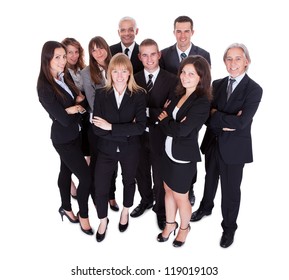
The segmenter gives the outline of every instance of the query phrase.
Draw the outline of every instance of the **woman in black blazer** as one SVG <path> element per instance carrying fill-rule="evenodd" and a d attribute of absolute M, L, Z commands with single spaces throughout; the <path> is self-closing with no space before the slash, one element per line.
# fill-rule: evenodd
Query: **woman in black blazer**
<path fill-rule="evenodd" d="M 84 50 L 80 43 L 76 39 L 67 37 L 61 43 L 65 46 L 67 55 L 67 65 L 66 63 L 68 77 L 72 80 L 79 90 L 85 95 L 83 81 L 80 73 L 82 69 L 86 67 L 85 63 Z M 89 120 L 88 103 L 86 107 L 87 112 L 82 115 L 81 125 L 82 129 L 81 131 L 82 137 L 81 135 L 82 143 L 82 150 L 84 154 L 86 161 L 89 166 L 90 162 L 90 155 L 88 135 L 88 129 L 90 124 Z M 71 180 L 71 196 L 76 199 L 77 197 L 77 190 L 75 184 L 73 180 Z"/>
<path fill-rule="evenodd" d="M 106 87 L 97 90 L 95 94 L 93 117 L 93 129 L 95 134 L 99 136 L 97 143 L 98 154 L 95 166 L 95 192 L 97 212 L 100 220 L 100 224 L 96 236 L 97 241 L 100 242 L 104 239 L 107 227 L 109 221 L 107 217 L 108 203 L 111 178 L 119 161 L 121 166 L 124 189 L 123 194 L 123 207 L 120 218 L 119 225 L 119 230 L 122 232 L 128 228 L 129 209 L 133 204 L 135 189 L 135 177 L 138 164 L 140 147 L 140 135 L 144 133 L 146 122 L 146 109 L 145 90 L 138 86 L 134 80 L 132 64 L 126 54 L 118 53 L 111 58 L 107 73 L 107 82 Z"/>
<path fill-rule="evenodd" d="M 81 147 L 81 128 L 80 124 L 81 120 L 81 113 L 85 112 L 84 105 L 85 101 L 84 97 L 71 80 L 67 78 L 66 65 L 67 61 L 65 48 L 63 44 L 55 41 L 48 41 L 43 45 L 41 57 L 41 66 L 37 84 L 38 97 L 40 102 L 49 115 L 52 120 L 51 137 L 53 145 L 60 157 L 61 163 L 58 183 L 61 199 L 61 206 L 59 210 L 61 217 L 66 216 L 71 223 L 80 223 L 81 231 L 92 236 L 93 232 L 89 224 L 88 213 L 88 199 L 90 190 L 91 178 L 89 168 L 85 160 Z M 71 207 L 70 195 L 71 177 L 72 173 L 75 174 L 79 181 L 77 196 L 79 207 L 78 217 L 75 216 Z"/>
<path fill-rule="evenodd" d="M 178 225 L 175 220 L 177 211 L 179 211 L 180 217 L 180 229 L 173 243 L 174 247 L 179 247 L 183 245 L 190 228 L 189 224 L 191 215 L 191 206 L 188 195 L 192 180 L 197 171 L 197 162 L 201 161 L 200 152 L 198 142 L 198 133 L 202 126 L 205 122 L 209 115 L 211 94 L 211 80 L 210 67 L 207 61 L 201 56 L 189 56 L 181 62 L 178 76 L 180 80 L 176 90 L 176 98 L 172 100 L 167 109 L 160 114 L 159 118 L 161 127 L 167 135 L 165 145 L 165 151 L 163 159 L 163 178 L 165 191 L 166 225 L 162 233 L 158 234 L 157 241 L 162 242 L 167 241 L 171 233 L 177 229 Z"/>

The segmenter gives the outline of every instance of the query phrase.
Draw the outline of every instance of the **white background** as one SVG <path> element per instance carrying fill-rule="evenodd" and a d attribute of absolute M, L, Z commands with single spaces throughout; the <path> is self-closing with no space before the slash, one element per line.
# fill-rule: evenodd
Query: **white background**
<path fill-rule="evenodd" d="M 284 42 L 288 34 L 288 16 L 284 1 L 215 1 L 173 0 L 119 1 L 66 0 L 60 1 L 11 1 L 1 4 L 0 16 L 1 90 L 1 180 L 0 211 L 1 215 L 0 252 L 1 259 L 0 279 L 14 279 L 194 279 L 287 279 L 288 251 L 288 183 L 285 176 L 288 171 L 288 118 L 287 114 L 288 100 L 288 45 Z M 131 219 L 128 230 L 123 234 L 118 231 L 119 214 L 109 210 L 110 223 L 105 241 L 97 243 L 94 236 L 87 236 L 81 232 L 79 226 L 61 220 L 58 211 L 60 200 L 56 183 L 59 169 L 59 159 L 49 139 L 51 121 L 38 101 L 36 87 L 40 64 L 41 46 L 50 39 L 60 41 L 66 37 L 73 37 L 80 41 L 86 52 L 89 40 L 94 36 L 102 35 L 110 45 L 119 42 L 117 31 L 119 18 L 128 15 L 137 19 L 139 31 L 135 41 L 139 42 L 148 37 L 155 39 L 161 49 L 175 43 L 173 32 L 173 20 L 180 15 L 189 15 L 194 21 L 195 33 L 191 40 L 211 53 L 213 80 L 227 75 L 222 59 L 225 48 L 233 42 L 242 42 L 248 47 L 252 60 L 248 75 L 263 87 L 263 98 L 252 127 L 254 162 L 245 166 L 242 187 L 242 199 L 234 245 L 227 249 L 222 249 L 219 245 L 221 230 L 220 194 L 218 190 L 213 215 L 193 224 L 185 245 L 177 249 L 171 245 L 172 237 L 165 243 L 158 243 L 155 238 L 159 232 L 154 213 L 148 210 L 141 218 Z M 127 264 L 131 268 L 155 268 L 157 276 L 71 276 L 71 270 L 77 266 L 81 268 L 124 268 Z M 174 266 L 191 267 L 218 267 L 220 273 L 216 276 L 165 276 L 165 268 Z M 204 179 L 203 162 L 198 165 L 198 180 L 195 186 L 197 200 L 193 210 L 197 209 L 202 195 Z M 98 221 L 94 207 L 90 200 L 90 219 L 92 227 L 97 231 Z M 117 200 L 121 205 L 122 197 L 121 175 L 119 171 L 117 190 Z M 135 206 L 139 203 L 139 195 L 136 191 Z M 77 204 L 73 200 L 73 209 L 77 212 Z"/>

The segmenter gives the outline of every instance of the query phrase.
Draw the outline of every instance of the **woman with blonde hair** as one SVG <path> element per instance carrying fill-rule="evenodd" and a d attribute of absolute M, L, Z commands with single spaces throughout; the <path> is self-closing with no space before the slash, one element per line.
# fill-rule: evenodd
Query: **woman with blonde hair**
<path fill-rule="evenodd" d="M 146 109 L 145 90 L 137 85 L 134 79 L 132 65 L 129 59 L 126 55 L 119 53 L 112 57 L 108 67 L 107 76 L 107 82 L 104 88 L 96 90 L 94 103 L 93 120 L 93 131 L 98 137 L 97 145 L 98 155 L 95 167 L 94 175 L 97 180 L 95 180 L 95 192 L 97 212 L 100 222 L 96 237 L 97 241 L 101 242 L 105 237 L 107 226 L 109 221 L 107 215 L 109 193 L 111 178 L 119 162 L 122 170 L 123 192 L 123 208 L 121 212 L 119 224 L 119 229 L 122 233 L 127 229 L 129 221 L 129 209 L 133 204 L 135 189 L 135 178 L 139 159 L 140 143 L 140 135 L 144 132 L 146 123 Z"/>

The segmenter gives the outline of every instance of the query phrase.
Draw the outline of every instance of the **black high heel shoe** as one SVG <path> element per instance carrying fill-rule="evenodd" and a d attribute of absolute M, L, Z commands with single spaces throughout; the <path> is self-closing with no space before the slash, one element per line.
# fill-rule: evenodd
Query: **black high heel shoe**
<path fill-rule="evenodd" d="M 173 246 L 176 247 L 180 247 L 186 242 L 184 241 L 179 241 L 175 239 L 173 242 Z M 181 228 L 180 226 L 180 230 L 186 230 L 190 231 L 191 228 L 189 223 L 188 226 L 185 228 Z"/>
<path fill-rule="evenodd" d="M 108 217 L 107 219 L 107 223 L 106 228 L 103 234 L 100 234 L 97 230 L 96 237 L 97 242 L 100 242 L 104 240 L 106 233 L 109 221 Z"/>
<path fill-rule="evenodd" d="M 66 216 L 68 220 L 72 223 L 79 223 L 79 220 L 78 219 L 74 220 L 70 218 L 70 217 L 61 206 L 59 209 L 59 212 L 61 216 L 62 222 L 63 220 L 63 216 Z"/>
<path fill-rule="evenodd" d="M 94 233 L 92 229 L 93 228 L 87 229 L 87 230 L 83 228 L 80 221 L 80 217 L 79 212 L 77 214 L 81 230 L 86 234 L 89 235 L 93 235 Z"/>
<path fill-rule="evenodd" d="M 167 237 L 164 237 L 161 232 L 157 237 L 157 241 L 160 242 L 166 242 L 169 238 L 172 232 L 174 232 L 174 236 L 176 232 L 176 230 L 178 227 L 178 223 L 176 222 L 166 222 L 166 224 L 174 224 L 176 225 L 175 229 L 171 231 Z"/>
<path fill-rule="evenodd" d="M 127 215 L 127 223 L 123 225 L 124 224 L 119 223 L 119 231 L 122 232 L 126 231 L 127 227 L 128 229 L 129 219 L 129 215 Z"/>

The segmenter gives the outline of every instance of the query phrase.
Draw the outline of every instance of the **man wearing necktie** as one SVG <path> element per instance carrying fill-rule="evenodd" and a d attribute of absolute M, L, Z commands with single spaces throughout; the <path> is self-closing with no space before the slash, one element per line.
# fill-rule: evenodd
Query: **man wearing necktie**
<path fill-rule="evenodd" d="M 201 150 L 205 157 L 205 167 L 206 171 L 204 192 L 202 200 L 198 209 L 192 214 L 191 221 L 194 222 L 201 220 L 204 216 L 210 215 L 214 206 L 214 200 L 220 177 L 221 193 L 222 200 L 221 207 L 223 220 L 221 224 L 223 232 L 220 242 L 220 247 L 227 248 L 234 242 L 234 237 L 237 226 L 237 219 L 239 211 L 241 195 L 241 185 L 244 165 L 253 161 L 252 143 L 251 134 L 251 125 L 255 114 L 257 110 L 262 97 L 262 88 L 246 74 L 246 72 L 251 61 L 248 51 L 245 45 L 236 43 L 229 46 L 226 50 L 223 59 L 230 77 L 216 80 L 213 83 L 213 101 L 211 107 L 211 113 L 207 123 L 207 128 L 201 146 Z"/>
<path fill-rule="evenodd" d="M 135 38 L 138 33 L 139 30 L 136 23 L 135 19 L 131 17 L 125 17 L 121 18 L 119 22 L 118 34 L 120 38 L 121 41 L 118 43 L 110 46 L 110 48 L 112 56 L 116 54 L 121 52 L 126 54 L 130 59 L 133 66 L 133 70 L 134 74 L 142 70 L 143 69 L 143 65 L 139 59 L 138 57 L 139 49 L 139 45 L 135 42 Z"/>
<path fill-rule="evenodd" d="M 131 216 L 135 218 L 140 216 L 148 209 L 152 208 L 156 214 L 158 226 L 163 231 L 166 219 L 165 208 L 165 193 L 163 185 L 163 180 L 161 172 L 162 160 L 162 154 L 165 141 L 165 136 L 158 124 L 158 116 L 167 105 L 169 100 L 175 95 L 175 88 L 177 84 L 177 76 L 164 70 L 159 67 L 159 60 L 161 55 L 156 42 L 151 39 L 146 39 L 141 42 L 139 49 L 139 58 L 142 62 L 145 69 L 139 72 L 134 75 L 137 84 L 147 90 L 146 98 L 147 104 L 147 122 L 146 129 L 141 138 L 142 148 L 136 177 L 138 188 L 141 198 L 139 205 L 132 211 Z"/>
<path fill-rule="evenodd" d="M 176 75 L 177 75 L 180 64 L 181 61 L 189 55 L 202 55 L 211 65 L 210 53 L 203 49 L 195 45 L 190 41 L 194 33 L 193 25 L 193 21 L 190 17 L 186 16 L 180 16 L 174 20 L 174 30 L 173 32 L 176 38 L 176 43 L 173 45 L 164 49 L 161 51 L 162 55 L 160 59 L 160 67 Z M 191 188 L 189 192 L 189 197 L 192 207 L 195 203 L 194 184 L 197 178 L 197 174 L 193 180 Z"/>

